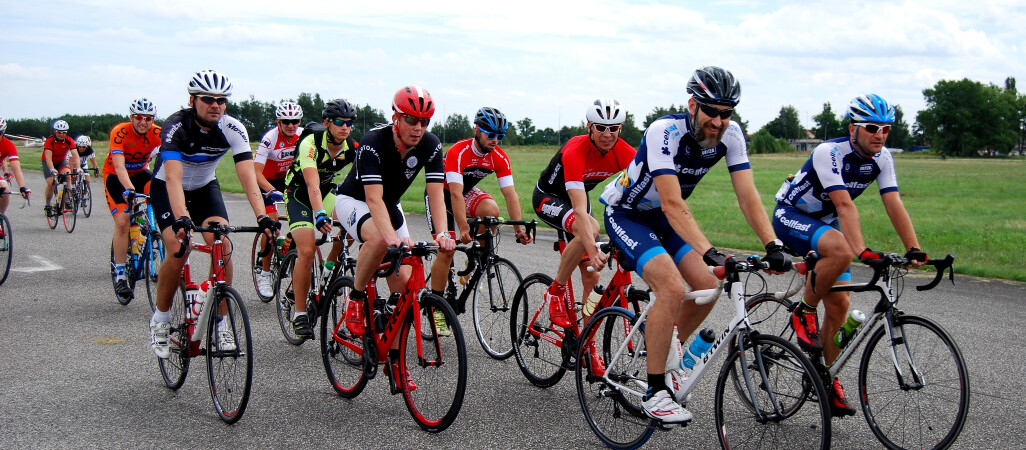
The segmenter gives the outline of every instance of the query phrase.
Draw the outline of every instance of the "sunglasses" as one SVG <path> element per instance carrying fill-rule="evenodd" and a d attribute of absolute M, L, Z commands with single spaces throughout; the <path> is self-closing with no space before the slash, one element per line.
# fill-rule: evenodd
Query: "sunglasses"
<path fill-rule="evenodd" d="M 301 121 L 298 119 L 279 119 L 282 125 L 298 125 Z"/>
<path fill-rule="evenodd" d="M 422 118 L 403 114 L 403 121 L 412 126 L 414 126 L 420 123 L 425 127 L 429 126 L 430 118 Z"/>
<path fill-rule="evenodd" d="M 883 134 L 888 134 L 891 128 L 891 125 L 881 125 L 866 123 L 861 123 L 856 126 L 860 126 L 865 129 L 868 133 L 872 134 L 876 134 L 882 131 Z"/>
<path fill-rule="evenodd" d="M 479 127 L 478 130 L 485 134 L 486 134 L 488 140 L 496 140 L 501 141 L 505 138 L 505 133 L 503 133 L 489 132 L 484 130 Z"/>
<path fill-rule="evenodd" d="M 227 103 L 227 98 L 223 97 L 199 96 L 199 100 L 200 100 L 207 105 L 212 105 L 216 103 L 223 106 Z"/>
<path fill-rule="evenodd" d="M 131 117 L 135 120 L 139 121 L 152 122 L 154 119 L 154 117 L 149 115 L 134 115 Z"/>
<path fill-rule="evenodd" d="M 351 119 L 347 120 L 339 118 L 335 118 L 337 119 L 332 119 L 330 122 L 337 126 L 343 126 L 352 127 L 355 121 Z"/>
<path fill-rule="evenodd" d="M 697 104 L 700 110 L 708 116 L 713 118 L 718 117 L 721 119 L 729 119 L 732 115 L 735 109 L 731 108 L 722 110 L 717 108 L 713 106 L 702 103 L 696 101 Z"/>
<path fill-rule="evenodd" d="M 621 125 L 609 125 L 593 124 L 594 129 L 599 133 L 603 133 L 607 131 L 607 130 L 611 133 L 618 133 L 621 129 Z"/>

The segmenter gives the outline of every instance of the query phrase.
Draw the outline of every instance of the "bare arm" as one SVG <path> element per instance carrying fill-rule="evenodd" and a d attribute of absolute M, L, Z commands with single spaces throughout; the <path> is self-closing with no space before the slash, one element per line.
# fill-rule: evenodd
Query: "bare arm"
<path fill-rule="evenodd" d="M 522 211 L 518 195 L 513 185 L 499 189 L 504 197 L 509 217 L 513 220 L 522 220 Z M 531 237 L 526 235 L 522 227 L 518 225 L 514 225 L 514 230 L 521 243 L 526 245 L 531 242 Z"/>
<path fill-rule="evenodd" d="M 761 197 L 754 183 L 752 169 L 735 171 L 730 174 L 734 190 L 737 196 L 739 206 L 747 222 L 760 239 L 761 243 L 765 245 L 776 239 L 776 237 L 769 220 L 764 206 L 761 201 Z"/>
<path fill-rule="evenodd" d="M 837 212 L 838 220 L 842 233 L 852 251 L 856 256 L 861 254 L 867 247 L 862 234 L 859 213 L 852 200 L 849 193 L 843 189 L 839 189 L 829 193 L 830 199 L 834 204 Z"/>
<path fill-rule="evenodd" d="M 257 182 L 258 186 L 265 191 L 269 192 L 275 189 L 266 178 L 263 174 L 265 163 L 255 162 L 253 163 L 255 175 Z"/>
<path fill-rule="evenodd" d="M 111 156 L 115 173 L 121 185 L 126 189 L 136 189 L 132 183 L 124 163 L 126 158 L 121 154 L 115 154 Z"/>
<path fill-rule="evenodd" d="M 656 176 L 654 180 L 655 187 L 659 195 L 662 210 L 674 231 L 698 253 L 703 256 L 712 246 L 700 229 L 686 202 L 681 196 L 680 188 L 676 175 L 665 174 Z"/>
<path fill-rule="evenodd" d="M 455 247 L 455 241 L 449 237 L 447 228 L 446 211 L 444 201 L 444 189 L 442 183 L 427 183 L 426 188 L 428 199 L 428 203 L 431 210 L 432 218 L 436 232 L 435 243 L 440 246 L 440 251 L 451 253 Z"/>
<path fill-rule="evenodd" d="M 459 240 L 464 243 L 470 242 L 470 230 L 467 217 L 465 199 L 463 193 L 464 185 L 461 183 L 456 183 L 450 182 L 448 186 L 449 188 L 450 198 L 455 225 L 457 226 L 458 235 Z"/>
<path fill-rule="evenodd" d="M 892 191 L 882 195 L 883 204 L 895 230 L 898 234 L 907 250 L 914 247 L 921 248 L 918 241 L 912 222 L 897 191 Z"/>
<path fill-rule="evenodd" d="M 568 189 L 567 193 L 570 199 L 575 214 L 577 218 L 573 224 L 580 226 L 578 233 L 575 233 L 575 238 L 581 238 L 586 252 L 592 258 L 592 266 L 599 270 L 604 264 L 604 260 L 599 257 L 601 253 L 598 251 L 595 239 L 599 232 L 594 219 L 588 220 L 591 216 L 588 210 L 588 199 L 586 191 L 582 189 Z"/>
<path fill-rule="evenodd" d="M 235 164 L 237 175 L 248 200 L 256 218 L 264 214 L 264 204 L 257 183 L 252 160 L 243 160 Z"/>
<path fill-rule="evenodd" d="M 14 160 L 9 162 L 10 171 L 14 174 L 14 177 L 20 188 L 21 187 L 27 187 L 25 183 L 19 160 Z"/>

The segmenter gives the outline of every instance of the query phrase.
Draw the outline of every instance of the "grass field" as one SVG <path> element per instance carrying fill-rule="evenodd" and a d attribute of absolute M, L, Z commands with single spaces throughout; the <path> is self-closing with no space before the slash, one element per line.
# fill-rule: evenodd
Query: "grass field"
<path fill-rule="evenodd" d="M 1026 271 L 1018 266 L 1026 252 L 1026 213 L 1023 209 L 1026 198 L 1026 159 L 940 159 L 927 155 L 898 154 L 895 160 L 902 197 L 915 225 L 921 245 L 929 254 L 940 257 L 949 252 L 956 256 L 956 272 L 973 275 L 1026 281 Z M 720 247 L 762 251 L 761 244 L 748 227 L 738 207 L 725 165 L 721 162 L 705 178 L 688 203 L 703 230 L 713 244 Z M 525 219 L 535 218 L 531 206 L 531 197 L 538 175 L 556 151 L 556 147 L 513 147 L 506 149 L 514 163 L 515 181 Z M 888 219 L 879 196 L 872 187 L 856 201 L 868 246 L 881 251 L 899 251 L 903 248 Z M 751 155 L 757 187 L 769 212 L 773 206 L 773 195 L 788 174 L 796 172 L 807 158 L 807 154 L 779 154 L 775 155 Z M 403 200 L 404 211 L 420 214 L 424 213 L 422 176 L 409 190 Z M 218 177 L 223 188 L 229 191 L 241 192 L 230 158 L 224 158 L 218 169 Z M 26 169 L 39 169 L 39 148 L 18 148 Z M 502 202 L 495 178 L 490 177 L 479 185 Z M 597 200 L 601 185 L 591 195 L 596 217 L 600 217 L 603 207 Z M 108 152 L 106 142 L 93 141 L 100 161 Z"/>

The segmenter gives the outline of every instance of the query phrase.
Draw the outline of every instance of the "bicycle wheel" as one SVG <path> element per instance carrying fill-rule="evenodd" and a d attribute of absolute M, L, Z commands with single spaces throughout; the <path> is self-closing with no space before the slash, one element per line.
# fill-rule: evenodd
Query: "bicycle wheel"
<path fill-rule="evenodd" d="M 325 306 L 320 324 L 320 341 L 322 357 L 327 377 L 335 391 L 342 397 L 353 398 L 362 392 L 367 382 L 362 362 L 364 351 L 362 337 L 351 334 L 345 324 L 345 313 L 349 303 L 349 295 L 355 285 L 352 278 L 345 276 L 338 279 L 328 288 L 322 302 Z"/>
<path fill-rule="evenodd" d="M 164 249 L 162 239 L 159 233 L 155 232 L 150 232 L 146 240 L 146 259 L 144 272 L 147 294 L 152 311 L 156 311 L 156 291 L 157 281 L 164 257 Z"/>
<path fill-rule="evenodd" d="M 252 380 L 253 358 L 251 332 L 248 316 L 240 295 L 230 285 L 217 286 L 211 304 L 206 304 L 204 308 L 214 308 L 207 324 L 206 355 L 209 386 L 214 406 L 220 417 L 225 423 L 236 423 L 244 413 L 248 402 Z"/>
<path fill-rule="evenodd" d="M 78 205 L 73 191 L 69 191 L 68 189 L 64 189 L 61 195 L 60 207 L 61 214 L 63 218 L 63 222 L 67 232 L 71 233 L 73 232 L 77 222 L 77 215 Z"/>
<path fill-rule="evenodd" d="M 188 373 L 190 362 L 190 338 L 188 328 L 185 319 L 185 312 L 187 307 L 184 283 L 181 283 L 170 305 L 171 327 L 169 335 L 170 357 L 166 359 L 157 358 L 162 376 L 167 387 L 173 390 L 179 389 L 183 384 Z"/>
<path fill-rule="evenodd" d="M 0 286 L 4 283 L 9 275 L 11 264 L 13 259 L 12 232 L 10 221 L 4 214 L 0 214 L 0 270 L 3 270 L 0 274 Z"/>
<path fill-rule="evenodd" d="M 279 268 L 279 274 L 275 283 L 276 293 L 273 297 L 279 325 L 283 335 L 288 343 L 298 346 L 302 344 L 305 340 L 296 336 L 292 323 L 292 317 L 295 311 L 295 295 L 292 276 L 297 256 L 296 250 L 291 250 L 284 258 Z"/>
<path fill-rule="evenodd" d="M 56 229 L 61 213 L 59 206 L 61 197 L 63 190 L 63 184 L 57 184 L 54 189 L 53 195 L 47 205 L 50 212 L 46 216 L 48 226 L 52 229 Z"/>
<path fill-rule="evenodd" d="M 878 327 L 866 344 L 858 374 L 859 398 L 864 414 L 872 432 L 887 448 L 932 448 L 941 449 L 949 447 L 959 435 L 966 421 L 970 401 L 969 378 L 964 358 L 955 342 L 941 327 L 931 320 L 917 316 L 905 315 L 895 317 L 895 342 L 891 345 L 884 326 Z M 894 365 L 895 357 L 899 365 L 900 376 Z"/>
<path fill-rule="evenodd" d="M 764 293 L 753 296 L 745 302 L 748 316 L 752 328 L 764 333 L 780 336 L 789 341 L 794 332 L 790 326 L 790 316 L 795 303 L 788 299 L 780 299 L 769 293 Z"/>
<path fill-rule="evenodd" d="M 86 182 L 82 182 L 79 191 L 81 209 L 82 209 L 84 217 L 88 218 L 91 214 L 92 206 L 92 193 L 90 183 Z"/>
<path fill-rule="evenodd" d="M 126 265 L 125 269 L 127 282 L 134 292 L 135 282 L 133 273 L 134 269 L 131 256 L 130 254 L 126 260 Z M 110 271 L 112 286 L 116 285 L 116 275 L 113 244 L 112 241 L 110 252 Z M 131 297 L 124 298 L 118 295 L 115 290 L 114 295 L 116 300 L 123 305 L 128 305 L 132 299 Z"/>
<path fill-rule="evenodd" d="M 792 344 L 777 336 L 754 334 L 742 339 L 744 352 L 730 351 L 719 374 L 716 384 L 715 399 L 716 428 L 723 448 L 747 448 L 760 449 L 771 448 L 792 449 L 796 447 L 825 449 L 829 448 L 831 434 L 829 405 L 823 384 L 809 359 Z"/>
<path fill-rule="evenodd" d="M 473 316 L 476 336 L 487 355 L 498 360 L 505 360 L 514 354 L 511 342 L 508 337 L 507 326 L 509 322 L 509 312 L 517 289 L 523 280 L 519 272 L 512 262 L 503 258 L 497 258 L 493 263 L 489 265 L 476 284 L 473 294 Z"/>
<path fill-rule="evenodd" d="M 583 362 L 575 367 L 575 382 L 579 404 L 590 428 L 605 445 L 614 448 L 636 448 L 647 442 L 655 428 L 655 422 L 648 418 L 641 406 L 641 396 L 647 388 L 647 362 L 643 330 L 637 330 L 613 367 L 607 365 L 624 344 L 628 335 L 634 324 L 636 316 L 620 308 L 605 308 L 594 315 L 582 333 L 582 342 L 594 342 L 594 347 L 589 344 L 579 346 L 577 360 Z M 620 386 L 611 384 L 604 379 L 604 374 Z M 626 392 L 621 388 L 633 389 L 637 394 Z M 592 358 L 590 354 L 592 347 L 597 358 Z"/>
<path fill-rule="evenodd" d="M 443 431 L 453 423 L 462 407 L 467 381 L 467 355 L 461 327 L 454 311 L 440 296 L 425 292 L 420 299 L 420 307 L 426 314 L 411 310 L 401 332 L 399 372 L 399 379 L 394 381 L 402 388 L 405 403 L 411 415 L 423 430 L 434 433 Z M 429 341 L 421 339 L 413 324 L 414 319 L 419 320 L 419 326 L 435 328 L 434 313 L 441 311 L 452 334 L 447 335 L 434 332 L 436 338 Z"/>
<path fill-rule="evenodd" d="M 540 387 L 549 387 L 555 384 L 564 376 L 566 369 L 563 365 L 562 345 L 564 333 L 553 326 L 549 317 L 549 306 L 544 300 L 544 294 L 552 283 L 553 279 L 544 274 L 536 273 L 527 277 L 521 284 L 514 298 L 510 318 L 510 326 L 511 340 L 518 365 L 525 376 L 533 385 Z"/>
<path fill-rule="evenodd" d="M 263 248 L 263 241 L 264 233 L 255 233 L 251 249 L 251 255 L 250 262 L 251 272 L 254 289 L 260 301 L 267 303 L 274 299 L 274 295 L 266 297 L 260 294 L 258 282 L 258 277 L 262 270 L 262 266 L 259 255 Z M 272 246 L 271 254 L 269 254 L 264 258 L 272 258 L 272 266 L 268 269 L 276 276 L 277 272 L 273 266 L 274 257 L 277 249 Z"/>

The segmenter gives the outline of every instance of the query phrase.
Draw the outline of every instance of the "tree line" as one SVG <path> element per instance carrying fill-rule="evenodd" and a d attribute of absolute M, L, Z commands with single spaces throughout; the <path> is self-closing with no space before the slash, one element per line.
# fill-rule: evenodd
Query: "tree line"
<path fill-rule="evenodd" d="M 906 149 L 915 146 L 930 146 L 941 155 L 958 156 L 975 156 L 980 148 L 1006 152 L 1015 147 L 1026 136 L 1026 95 L 1017 92 L 1014 78 L 1008 77 L 1003 87 L 966 79 L 955 81 L 942 80 L 923 92 L 927 107 L 918 113 L 914 123 L 910 126 L 900 105 L 895 105 L 896 117 L 887 141 L 887 147 Z M 777 116 L 750 136 L 748 124 L 736 110 L 732 118 L 749 138 L 749 153 L 793 152 L 792 140 L 813 138 L 823 140 L 847 135 L 848 120 L 845 116 L 846 104 L 838 112 L 826 101 L 821 112 L 812 117 L 814 126 L 807 131 L 800 122 L 798 109 L 790 105 L 783 106 Z M 126 120 L 126 116 L 115 114 L 67 115 L 55 118 L 23 119 L 8 120 L 8 133 L 35 136 L 48 136 L 53 120 L 62 119 L 69 123 L 71 136 L 88 135 L 93 139 L 106 140 L 113 126 Z M 532 145 L 547 146 L 562 146 L 569 138 L 587 133 L 584 120 L 575 125 L 564 125 L 557 130 L 550 127 L 538 129 L 530 117 L 517 120 L 511 119 L 503 144 L 510 146 Z M 226 113 L 241 121 L 254 142 L 276 123 L 274 112 L 277 101 L 265 102 L 251 96 L 247 99 L 227 103 Z M 433 121 L 429 130 L 447 144 L 473 136 L 472 115 L 453 114 Z M 647 114 L 641 127 L 635 125 L 635 116 L 628 111 L 620 137 L 636 148 L 640 143 L 644 128 L 663 115 L 686 112 L 686 104 L 671 106 L 657 107 Z M 367 105 L 359 107 L 352 134 L 358 138 L 375 126 L 391 120 L 384 112 Z M 321 113 L 325 102 L 318 93 L 300 93 L 295 100 L 304 110 L 303 123 L 324 121 Z"/>

